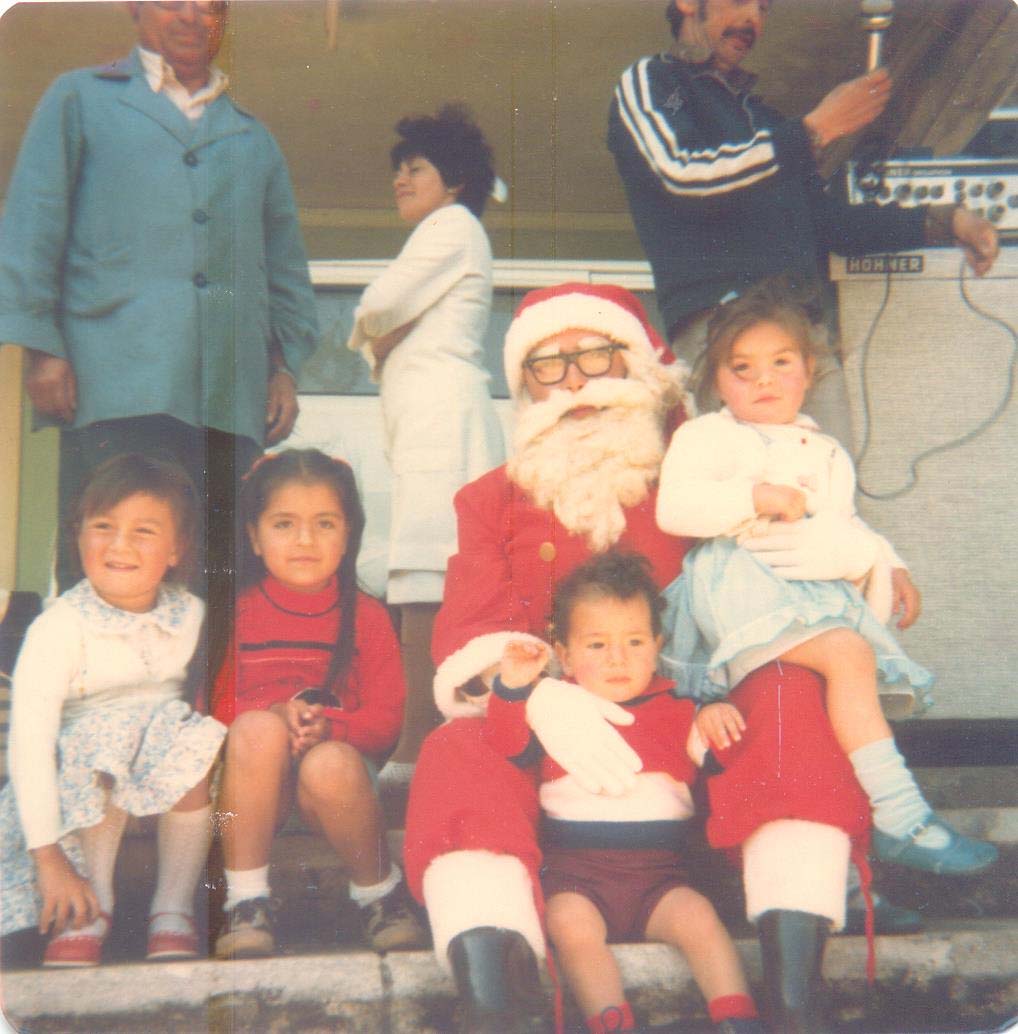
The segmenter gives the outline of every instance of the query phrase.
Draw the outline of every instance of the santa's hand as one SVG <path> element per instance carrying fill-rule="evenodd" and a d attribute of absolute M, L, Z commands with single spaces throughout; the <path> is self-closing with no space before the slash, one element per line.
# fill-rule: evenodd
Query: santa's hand
<path fill-rule="evenodd" d="M 643 767 L 640 758 L 611 725 L 631 725 L 635 717 L 616 704 L 593 695 L 578 685 L 551 678 L 544 678 L 537 685 L 526 703 L 527 721 L 549 756 L 578 781 L 587 792 L 620 796 L 634 785 L 635 774 Z"/>
<path fill-rule="evenodd" d="M 854 580 L 863 576 L 873 567 L 878 551 L 877 537 L 850 519 L 833 513 L 822 513 L 813 517 L 789 523 L 774 523 L 765 534 L 745 540 L 742 544 L 780 576 L 789 580 L 828 580 L 841 579 Z"/>

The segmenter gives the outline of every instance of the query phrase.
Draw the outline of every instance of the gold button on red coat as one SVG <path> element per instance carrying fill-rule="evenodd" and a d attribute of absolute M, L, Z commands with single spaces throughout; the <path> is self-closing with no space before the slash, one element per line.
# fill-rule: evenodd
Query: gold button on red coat
<path fill-rule="evenodd" d="M 556 549 L 554 543 L 547 541 L 540 545 L 538 552 L 540 559 L 546 562 L 552 562 L 556 556 Z"/>

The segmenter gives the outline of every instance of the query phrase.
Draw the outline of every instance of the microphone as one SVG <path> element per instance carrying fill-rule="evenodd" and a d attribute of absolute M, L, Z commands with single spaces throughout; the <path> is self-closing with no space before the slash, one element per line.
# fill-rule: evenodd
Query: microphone
<path fill-rule="evenodd" d="M 894 5 L 893 0 L 860 0 L 861 20 L 864 30 L 868 33 L 867 72 L 871 72 L 881 66 L 884 34 L 891 25 Z"/>

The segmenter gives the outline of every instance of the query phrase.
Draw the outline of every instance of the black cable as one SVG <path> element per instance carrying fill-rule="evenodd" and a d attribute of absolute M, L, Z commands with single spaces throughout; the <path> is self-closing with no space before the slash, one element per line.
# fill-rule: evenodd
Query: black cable
<path fill-rule="evenodd" d="M 892 500 L 903 496 L 915 488 L 919 479 L 919 466 L 930 457 L 962 447 L 989 430 L 1002 416 L 1012 397 L 1018 360 L 1018 331 L 1004 319 L 982 310 L 972 300 L 966 287 L 966 261 L 962 259 L 957 283 L 963 303 L 978 316 L 1001 327 L 1011 338 L 1012 344 L 1006 379 L 1006 389 L 992 412 L 971 430 L 960 436 L 922 451 L 909 463 L 909 480 L 904 486 L 887 492 L 873 492 L 866 489 L 861 480 L 861 467 L 870 443 L 871 410 L 869 388 L 868 365 L 872 339 L 889 302 L 891 293 L 891 270 L 886 273 L 884 296 L 862 343 L 861 390 L 863 407 L 864 437 L 856 457 L 857 481 L 858 491 L 868 498 L 880 501 Z"/>

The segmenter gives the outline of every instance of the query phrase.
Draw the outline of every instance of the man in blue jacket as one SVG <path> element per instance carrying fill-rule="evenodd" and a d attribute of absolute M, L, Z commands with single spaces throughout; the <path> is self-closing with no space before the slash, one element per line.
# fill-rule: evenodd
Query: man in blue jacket
<path fill-rule="evenodd" d="M 235 484 L 265 444 L 288 436 L 297 413 L 294 373 L 314 348 L 318 326 L 287 165 L 269 131 L 227 97 L 225 74 L 210 65 L 220 46 L 227 14 L 227 3 L 128 3 L 140 45 L 127 59 L 104 68 L 72 71 L 58 78 L 44 95 L 27 130 L 8 192 L 0 237 L 0 341 L 22 345 L 27 351 L 26 387 L 39 420 L 61 426 L 60 501 L 62 514 L 91 469 L 112 453 L 130 450 L 166 455 L 185 465 L 207 499 L 211 609 L 230 602 Z M 74 549 L 63 548 L 58 569 L 62 589 L 75 577 Z"/>
<path fill-rule="evenodd" d="M 788 119 L 750 94 L 756 79 L 740 66 L 763 31 L 771 0 L 668 0 L 666 13 L 676 42 L 672 51 L 638 60 L 624 72 L 613 94 L 607 138 L 626 191 L 635 227 L 653 271 L 658 304 L 675 352 L 692 363 L 703 349 L 706 318 L 718 303 L 763 277 L 785 273 L 806 281 L 824 278 L 828 253 L 863 254 L 958 242 L 978 276 L 988 271 L 998 252 L 997 234 L 992 224 L 957 205 L 942 205 L 901 209 L 896 206 L 849 206 L 825 192 L 814 157 L 833 141 L 861 130 L 881 114 L 890 98 L 891 80 L 884 68 L 835 87 L 805 118 Z M 838 430 L 828 415 L 818 414 L 825 429 Z"/>

